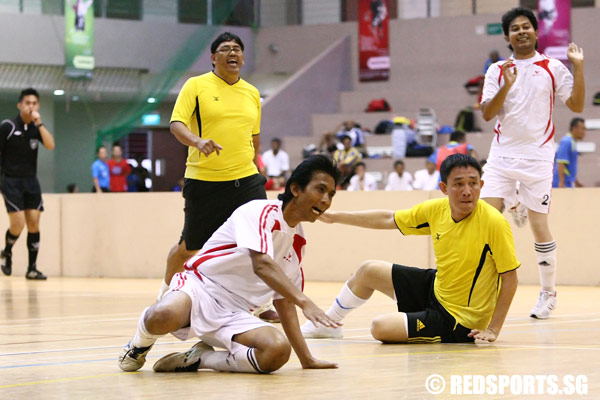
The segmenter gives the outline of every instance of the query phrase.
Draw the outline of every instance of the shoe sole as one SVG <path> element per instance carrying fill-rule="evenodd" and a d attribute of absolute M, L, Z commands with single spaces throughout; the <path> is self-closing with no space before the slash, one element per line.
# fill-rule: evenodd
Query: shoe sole
<path fill-rule="evenodd" d="M 154 363 L 153 370 L 156 372 L 197 372 L 199 368 L 202 354 L 207 351 L 214 351 L 214 348 L 204 343 L 196 345 L 191 349 L 186 352 L 177 352 L 166 355 Z M 187 359 L 194 360 L 197 356 L 197 360 L 187 366 L 173 367 L 173 365 L 181 362 L 185 363 Z M 183 361 L 179 360 L 183 359 Z"/>
<path fill-rule="evenodd" d="M 134 372 L 142 368 L 145 364 L 146 360 L 146 356 L 152 347 L 151 345 L 144 354 L 140 354 L 138 360 L 128 356 L 129 352 L 131 351 L 131 347 L 127 347 L 123 348 L 119 356 L 118 361 L 119 368 L 125 372 Z"/>
<path fill-rule="evenodd" d="M 1 269 L 5 276 L 11 276 L 12 272 L 12 261 L 10 261 L 5 257 L 3 255 L 1 259 L 3 263 L 2 262 Z"/>
<path fill-rule="evenodd" d="M 126 362 L 127 352 L 126 355 L 122 357 L 119 357 L 119 361 L 118 364 L 120 369 L 125 372 L 134 372 L 140 369 L 144 366 L 145 362 L 145 358 L 144 356 L 143 362 L 140 366 L 138 363 L 133 362 L 129 363 L 130 362 Z"/>
<path fill-rule="evenodd" d="M 530 317 L 536 319 L 545 320 L 543 319 L 547 319 L 551 316 L 544 317 L 538 316 L 534 314 L 530 314 Z"/>

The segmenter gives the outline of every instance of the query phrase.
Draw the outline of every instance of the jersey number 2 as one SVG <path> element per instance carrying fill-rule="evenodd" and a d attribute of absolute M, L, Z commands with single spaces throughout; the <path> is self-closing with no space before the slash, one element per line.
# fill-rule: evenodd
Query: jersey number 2
<path fill-rule="evenodd" d="M 543 196 L 543 201 L 540 203 L 543 205 L 548 205 L 549 198 L 549 194 L 548 196 L 547 194 Z"/>

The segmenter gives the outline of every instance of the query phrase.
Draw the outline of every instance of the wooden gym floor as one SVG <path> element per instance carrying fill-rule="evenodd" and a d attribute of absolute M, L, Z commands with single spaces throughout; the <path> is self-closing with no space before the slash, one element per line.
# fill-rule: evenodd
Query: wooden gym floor
<path fill-rule="evenodd" d="M 119 351 L 134 333 L 138 317 L 143 308 L 152 303 L 159 284 L 158 280 L 50 278 L 47 282 L 30 282 L 20 276 L 0 277 L 0 399 L 164 399 L 173 397 L 207 399 L 361 399 L 371 397 L 379 399 L 509 398 L 509 395 L 451 395 L 448 383 L 441 395 L 430 394 L 425 387 L 426 378 L 437 373 L 448 382 L 451 375 L 555 375 L 562 380 L 565 375 L 586 375 L 588 394 L 567 396 L 578 399 L 599 399 L 600 395 L 600 287 L 559 287 L 558 307 L 551 319 L 542 322 L 526 317 L 537 298 L 537 287 L 520 286 L 499 340 L 491 344 L 381 345 L 369 336 L 370 319 L 378 314 L 395 310 L 393 301 L 377 293 L 367 304 L 351 314 L 345 322 L 345 338 L 340 340 L 308 340 L 311 351 L 319 358 L 339 362 L 338 370 L 302 370 L 295 356 L 279 371 L 270 375 L 221 373 L 204 370 L 197 373 L 173 374 L 155 374 L 151 365 L 164 354 L 189 348 L 194 342 L 180 342 L 171 336 L 162 338 L 150 353 L 143 369 L 133 373 L 120 372 L 116 361 Z M 341 283 L 308 282 L 305 291 L 325 310 L 338 293 Z M 515 398 L 535 398 L 530 395 L 522 395 Z M 546 395 L 538 398 L 566 398 Z"/>

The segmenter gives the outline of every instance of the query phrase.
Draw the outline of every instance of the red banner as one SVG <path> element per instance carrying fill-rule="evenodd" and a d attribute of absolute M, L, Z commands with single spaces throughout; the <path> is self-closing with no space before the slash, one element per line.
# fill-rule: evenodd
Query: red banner
<path fill-rule="evenodd" d="M 359 0 L 358 5 L 358 18 L 359 32 L 358 36 L 359 52 L 359 81 L 365 81 L 388 80 L 390 66 L 388 25 L 389 17 L 387 4 L 389 0 Z"/>
<path fill-rule="evenodd" d="M 538 0 L 538 16 L 539 21 L 538 32 L 538 51 L 550 57 L 559 59 L 565 61 L 567 60 L 567 51 L 570 40 L 570 20 L 571 0 Z"/>

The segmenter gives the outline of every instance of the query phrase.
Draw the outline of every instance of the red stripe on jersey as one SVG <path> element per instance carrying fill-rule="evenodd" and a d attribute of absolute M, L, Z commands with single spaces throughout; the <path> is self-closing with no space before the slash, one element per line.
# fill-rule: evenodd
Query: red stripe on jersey
<path fill-rule="evenodd" d="M 503 66 L 501 65 L 499 65 L 499 72 L 498 81 L 498 85 L 500 85 L 502 77 L 503 77 Z"/>
<path fill-rule="evenodd" d="M 172 290 L 177 291 L 179 290 L 184 286 L 186 278 L 184 274 L 180 273 L 178 273 L 176 274 L 177 278 L 177 286 Z"/>
<path fill-rule="evenodd" d="M 227 252 L 227 253 L 208 255 L 204 255 L 195 259 L 191 266 L 188 265 L 189 261 L 184 265 L 185 269 L 190 270 L 194 270 L 200 266 L 203 263 L 211 259 L 218 257 L 226 256 L 227 255 L 234 254 L 234 252 Z"/>
<path fill-rule="evenodd" d="M 544 142 L 542 145 L 542 146 L 546 143 L 552 139 L 555 133 L 555 127 L 553 124 L 553 128 L 550 135 L 549 136 Z"/>
<path fill-rule="evenodd" d="M 203 279 L 201 275 L 197 270 L 198 269 L 194 269 L 193 271 L 194 273 L 200 280 L 201 281 L 203 282 Z"/>
<path fill-rule="evenodd" d="M 267 234 L 265 230 L 269 214 L 273 211 L 278 209 L 278 205 L 269 205 L 264 207 L 261 214 L 259 221 L 259 232 L 261 239 L 261 253 L 267 254 L 268 252 Z"/>
<path fill-rule="evenodd" d="M 301 267 L 300 269 L 302 281 L 301 289 L 303 293 L 304 290 L 304 285 L 305 281 L 303 269 Z"/>
<path fill-rule="evenodd" d="M 277 220 L 275 220 L 275 222 L 272 228 L 271 232 L 273 232 L 277 230 L 281 231 L 281 225 L 279 221 Z"/>
<path fill-rule="evenodd" d="M 498 121 L 494 128 L 494 132 L 496 133 L 496 139 L 499 144 L 499 137 L 501 133 L 501 125 L 499 121 Z"/>
<path fill-rule="evenodd" d="M 228 244 L 216 247 L 202 252 L 201 254 L 205 254 L 212 253 L 218 251 L 229 249 L 236 247 L 237 246 L 234 242 L 234 244 Z"/>
<path fill-rule="evenodd" d="M 302 252 L 302 248 L 306 243 L 306 239 L 303 237 L 297 234 L 295 234 L 293 240 L 293 247 L 296 253 L 298 260 L 299 264 L 301 263 L 302 259 L 302 255 L 301 250 Z"/>
<path fill-rule="evenodd" d="M 552 124 L 552 120 L 553 108 L 555 101 L 555 94 L 556 90 L 555 85 L 555 80 L 553 75 L 549 68 L 549 59 L 546 59 L 539 61 L 533 63 L 546 71 L 549 75 L 551 79 L 552 83 L 552 92 L 550 96 L 550 110 L 548 118 L 547 126 L 544 132 L 544 134 L 548 132 L 549 129 Z M 546 143 L 553 138 L 555 129 L 553 125 L 552 131 L 550 135 L 544 142 L 542 146 Z"/>

